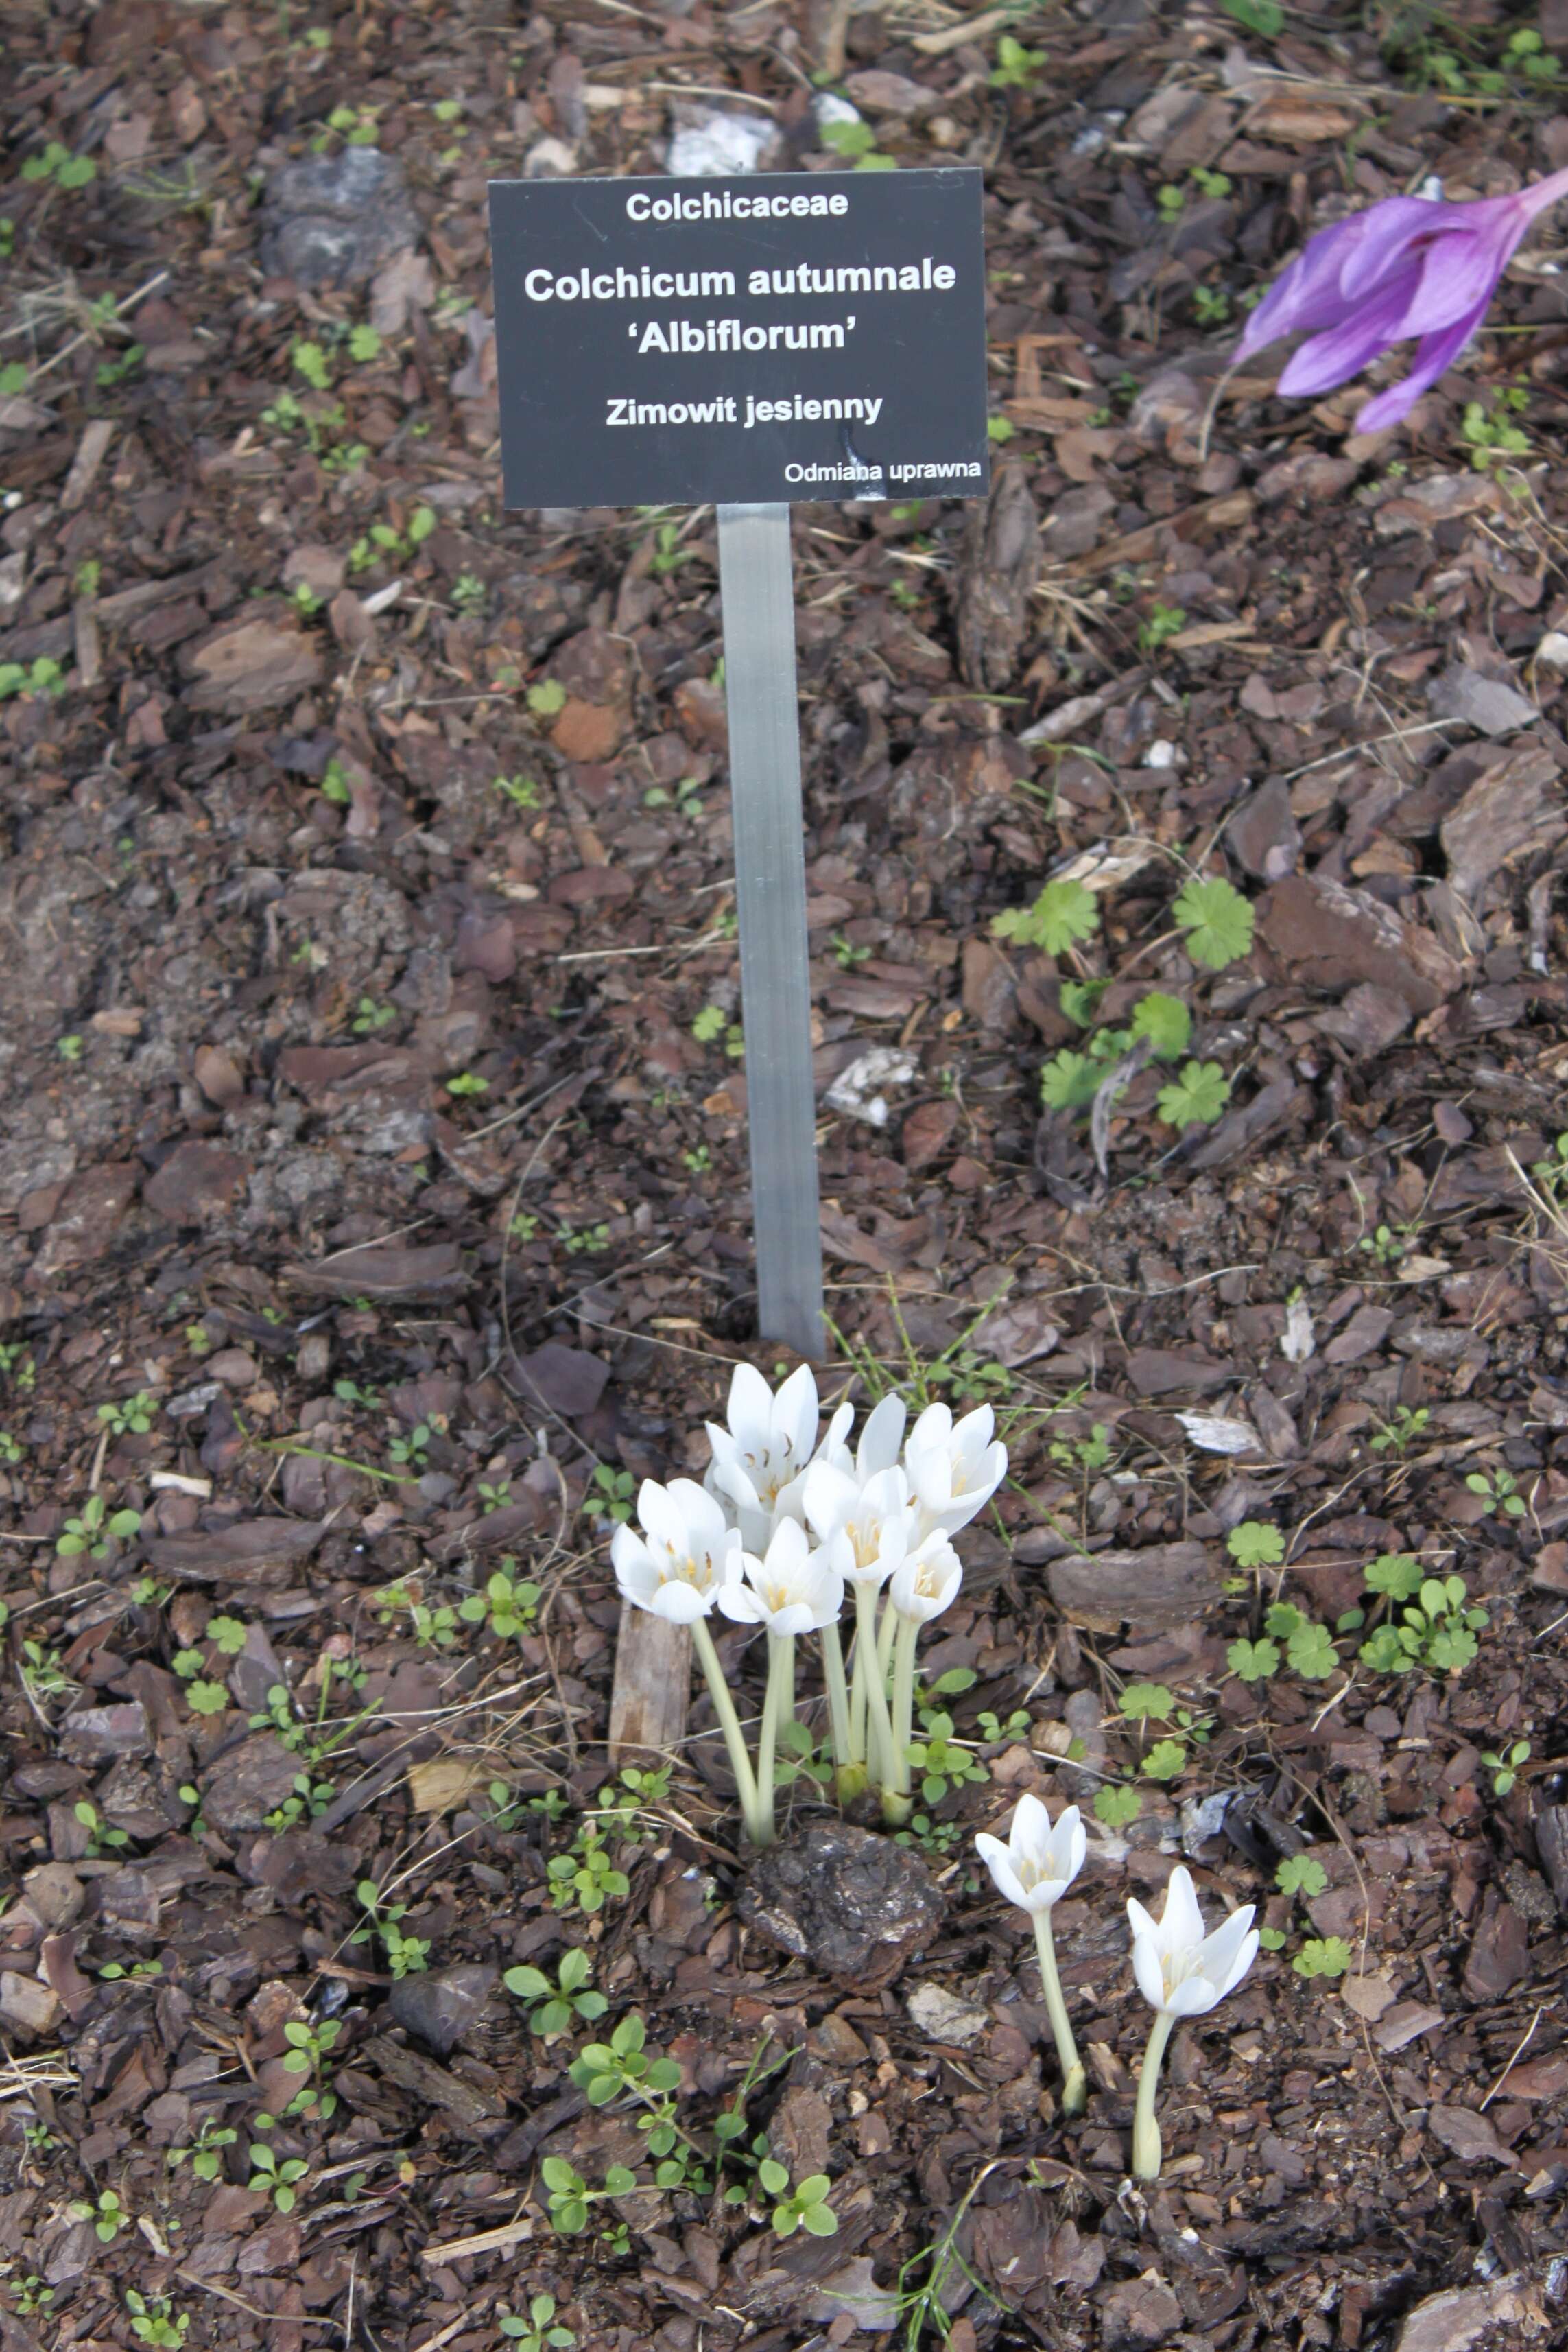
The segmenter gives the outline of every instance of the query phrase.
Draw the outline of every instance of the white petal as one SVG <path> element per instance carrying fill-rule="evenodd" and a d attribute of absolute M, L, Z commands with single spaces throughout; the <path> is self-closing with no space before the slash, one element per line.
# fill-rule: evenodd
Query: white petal
<path fill-rule="evenodd" d="M 727 1406 L 729 1433 L 745 1451 L 759 1453 L 765 1448 L 772 1418 L 773 1396 L 763 1375 L 751 1364 L 738 1363 L 734 1370 Z"/>
<path fill-rule="evenodd" d="M 768 1613 L 759 1597 L 749 1583 L 737 1580 L 721 1587 L 717 1595 L 717 1605 L 723 1614 L 734 1622 L 757 1624 L 766 1622 Z"/>
<path fill-rule="evenodd" d="M 1070 1885 L 1082 1871 L 1087 1853 L 1087 1834 L 1078 1808 L 1074 1806 L 1066 1809 L 1057 1822 L 1055 1834 L 1058 1850 L 1065 1865 L 1065 1881 Z"/>
<path fill-rule="evenodd" d="M 1220 1996 L 1213 1984 L 1200 1974 L 1187 1978 L 1176 1986 L 1165 2005 L 1170 2013 L 1177 2017 L 1187 2017 L 1204 2014 L 1215 2007 Z"/>
<path fill-rule="evenodd" d="M 875 1406 L 863 1424 L 856 1454 L 856 1471 L 863 1482 L 894 1466 L 897 1461 L 907 1418 L 904 1402 L 896 1392 L 891 1392 Z"/>
<path fill-rule="evenodd" d="M 964 1416 L 952 1429 L 952 1440 L 955 1450 L 967 1454 L 979 1454 L 991 1443 L 994 1428 L 994 1412 L 991 1405 L 984 1404 Z"/>
<path fill-rule="evenodd" d="M 860 1489 L 854 1478 L 820 1458 L 810 1466 L 803 1482 L 803 1499 L 807 1521 L 823 1540 L 843 1528 L 860 1499 Z"/>
<path fill-rule="evenodd" d="M 820 1414 L 817 1388 L 810 1368 L 803 1364 L 784 1381 L 772 1403 L 771 1427 L 778 1435 L 787 1440 L 797 1461 L 804 1464 L 815 1450 Z"/>
<path fill-rule="evenodd" d="M 1204 1925 L 1192 1878 L 1185 1865 L 1179 1864 L 1171 1873 L 1160 1925 L 1164 1948 L 1173 1951 L 1197 1950 L 1205 1941 Z"/>
<path fill-rule="evenodd" d="M 1217 2000 L 1229 1990 L 1244 1971 L 1236 1968 L 1237 1958 L 1247 1940 L 1253 1916 L 1253 1906 L 1246 1906 L 1233 1913 L 1206 1939 L 1203 1949 L 1202 1973 L 1218 1987 Z"/>
<path fill-rule="evenodd" d="M 1133 1948 L 1133 1962 L 1135 1979 L 1144 1998 L 1157 2012 L 1166 2007 L 1164 1979 L 1158 1953 L 1152 1935 L 1138 1934 L 1135 1930 Z M 1129 1912 L 1142 1908 L 1129 1902 Z"/>
<path fill-rule="evenodd" d="M 1018 1875 L 1009 1846 L 990 1833 L 977 1833 L 975 1845 L 985 1861 L 997 1888 L 1007 1900 L 1024 1909 L 1029 1909 L 1029 1899 Z"/>
<path fill-rule="evenodd" d="M 946 1451 L 950 1442 L 953 1423 L 950 1409 L 943 1402 L 936 1402 L 925 1408 L 918 1417 L 908 1437 L 905 1453 L 929 1450 Z"/>
<path fill-rule="evenodd" d="M 684 1580 L 671 1580 L 661 1585 L 647 1605 L 653 1613 L 674 1622 L 688 1624 L 709 1613 L 716 1599 L 721 1597 L 716 1588 L 704 1591 Z"/>
<path fill-rule="evenodd" d="M 1018 1799 L 1009 1826 L 1008 1844 L 1013 1853 L 1034 1861 L 1038 1866 L 1048 1861 L 1051 1839 L 1051 1827 L 1048 1809 L 1037 1796 L 1026 1791 Z"/>

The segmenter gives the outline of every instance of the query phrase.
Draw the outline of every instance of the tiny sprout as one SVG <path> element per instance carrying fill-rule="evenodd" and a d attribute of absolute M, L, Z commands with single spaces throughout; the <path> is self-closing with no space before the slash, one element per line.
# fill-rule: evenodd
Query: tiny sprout
<path fill-rule="evenodd" d="M 1529 1740 L 1519 1740 L 1503 1751 L 1483 1751 L 1480 1761 L 1492 1772 L 1492 1785 L 1494 1796 L 1500 1798 L 1507 1796 L 1516 1784 L 1519 1769 L 1531 1757 L 1531 1748 Z"/>

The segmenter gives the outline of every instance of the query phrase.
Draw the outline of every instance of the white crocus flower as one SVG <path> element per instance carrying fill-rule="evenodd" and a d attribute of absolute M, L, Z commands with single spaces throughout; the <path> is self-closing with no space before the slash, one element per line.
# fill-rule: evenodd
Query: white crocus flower
<path fill-rule="evenodd" d="M 1220 1927 L 1207 1935 L 1190 1873 L 1180 1864 L 1171 1873 L 1162 1916 L 1157 1924 L 1141 1904 L 1130 1899 L 1126 1905 L 1133 1935 L 1134 1973 L 1141 1992 L 1157 2012 L 1176 2018 L 1198 2015 L 1212 2010 L 1248 1974 L 1260 1940 L 1251 1927 L 1254 1908 L 1248 1905 L 1228 1915 Z"/>
<path fill-rule="evenodd" d="M 789 1491 L 807 1468 L 816 1446 L 820 1412 L 815 1381 L 809 1367 L 801 1366 L 774 1392 L 754 1367 L 742 1363 L 734 1370 L 727 1410 L 727 1426 L 706 1424 L 714 1456 L 705 1484 L 730 1509 L 748 1550 L 765 1549 L 781 1511 L 795 1517 L 795 1497 Z"/>
<path fill-rule="evenodd" d="M 625 1525 L 616 1527 L 612 1542 L 612 1559 L 622 1596 L 637 1606 L 670 1621 L 686 1624 L 711 1612 L 723 1585 L 739 1578 L 742 1543 L 738 1531 L 728 1527 L 719 1503 L 691 1479 L 675 1479 L 667 1487 L 645 1479 L 638 1496 L 638 1514 L 643 1534 Z"/>
<path fill-rule="evenodd" d="M 863 1484 L 852 1474 L 817 1461 L 808 1471 L 804 1483 L 803 1503 L 806 1519 L 845 1580 L 854 1585 L 865 1580 L 878 1591 L 904 1559 L 909 1538 L 909 1486 L 904 1472 L 894 1466 L 878 1473 Z"/>
<path fill-rule="evenodd" d="M 883 1815 L 890 1823 L 903 1823 L 910 1813 L 909 1747 L 912 1739 L 915 1652 L 921 1627 L 947 1609 L 958 1593 L 962 1580 L 962 1564 L 946 1535 L 937 1530 L 904 1557 L 889 1580 L 888 1599 L 878 1637 L 878 1670 L 884 1675 L 890 1652 L 893 1664 L 890 1768 L 883 1784 Z"/>
<path fill-rule="evenodd" d="M 1087 1853 L 1087 1837 L 1077 1807 L 1066 1808 L 1053 1828 L 1044 1803 L 1027 1792 L 1018 1800 L 1006 1843 L 989 1833 L 977 1833 L 975 1843 L 1000 1893 L 1030 1916 L 1035 1935 L 1046 2005 L 1063 2075 L 1062 2107 L 1067 2116 L 1081 2113 L 1086 2104 L 1086 2080 L 1068 2017 L 1056 1961 L 1051 1912 L 1081 1871 Z"/>
<path fill-rule="evenodd" d="M 962 1566 L 957 1554 L 945 1534 L 937 1531 L 905 1556 L 890 1578 L 890 1604 L 898 1616 L 918 1627 L 946 1611 L 956 1596 L 962 1581 Z"/>
<path fill-rule="evenodd" d="M 885 1688 L 885 1665 L 878 1661 L 875 1595 L 905 1557 L 911 1528 L 908 1481 L 895 1463 L 860 1481 L 858 1461 L 868 1458 L 863 1435 L 855 1470 L 818 1459 L 808 1471 L 802 1492 L 806 1517 L 823 1541 L 824 1555 L 854 1593 L 856 1642 L 852 1685 L 840 1718 L 841 1654 L 835 1654 L 831 1636 L 823 1635 L 841 1801 L 858 1796 L 866 1782 L 868 1754 L 883 1783 L 890 1772 L 892 1738 Z M 879 1443 L 884 1445 L 893 1425 L 884 1422 Z"/>
<path fill-rule="evenodd" d="M 990 1406 L 982 1406 L 955 1423 L 948 1406 L 935 1402 L 920 1415 L 909 1435 L 904 1456 L 915 1497 L 923 1509 L 928 1528 L 953 1534 L 976 1517 L 1005 1477 L 1008 1465 L 1007 1448 L 993 1437 L 994 1417 Z"/>
<path fill-rule="evenodd" d="M 806 1529 L 794 1520 L 786 1520 L 776 1528 L 763 1559 L 742 1553 L 742 1576 L 724 1587 L 717 1597 L 721 1610 L 735 1622 L 763 1624 L 775 1637 L 790 1638 L 836 1621 L 843 1601 L 843 1580 L 821 1549 L 813 1549 Z"/>
<path fill-rule="evenodd" d="M 1168 2038 L 1176 2019 L 1207 2013 L 1243 1979 L 1260 1944 L 1250 1905 L 1231 1913 L 1218 1928 L 1207 1934 L 1190 1873 L 1180 1864 L 1171 1873 L 1162 1916 L 1158 1923 L 1136 1900 L 1128 1900 L 1135 1979 L 1155 2013 L 1140 2074 L 1133 2134 L 1133 2172 L 1137 2179 L 1156 2179 L 1163 2152 L 1154 2106 L 1159 2070 Z"/>
<path fill-rule="evenodd" d="M 637 1498 L 642 1534 L 624 1525 L 616 1528 L 612 1542 L 612 1558 L 620 1591 L 627 1601 L 664 1619 L 689 1626 L 724 1738 L 747 1823 L 754 1835 L 760 1823 L 757 1781 L 735 1706 L 706 1621 L 710 1611 L 740 1579 L 742 1556 L 740 1534 L 728 1525 L 719 1502 L 692 1480 L 675 1479 L 667 1487 L 644 1480 Z"/>
<path fill-rule="evenodd" d="M 837 1621 L 843 1601 L 843 1580 L 821 1549 L 813 1549 L 804 1527 L 789 1518 L 777 1527 L 763 1559 L 743 1555 L 743 1579 L 723 1588 L 718 1604 L 732 1620 L 765 1625 L 768 1633 L 768 1673 L 757 1756 L 757 1811 L 749 1826 L 754 1843 L 764 1845 L 774 1842 L 774 1767 L 780 1727 L 794 1718 L 794 1643 L 800 1634 L 815 1629 L 822 1633 L 825 1663 L 836 1658 L 835 1724 L 845 1711 L 841 1655 L 837 1649 Z"/>
<path fill-rule="evenodd" d="M 999 1892 L 1010 1902 L 1031 1915 L 1051 1909 L 1080 1873 L 1087 1853 L 1087 1836 L 1077 1807 L 1067 1807 L 1053 1828 L 1046 1805 L 1027 1792 L 1017 1802 L 1006 1843 L 990 1833 L 977 1833 L 975 1843 Z"/>

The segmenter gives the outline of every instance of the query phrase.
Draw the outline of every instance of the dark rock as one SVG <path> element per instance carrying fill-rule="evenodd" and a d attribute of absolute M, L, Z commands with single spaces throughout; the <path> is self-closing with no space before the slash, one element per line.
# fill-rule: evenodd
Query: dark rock
<path fill-rule="evenodd" d="M 1104 2352 L 1149 2352 L 1184 2326 L 1182 2307 L 1174 2291 L 1158 2277 L 1147 2275 L 1112 2286 L 1099 2298 Z"/>
<path fill-rule="evenodd" d="M 1478 2004 L 1499 2000 L 1530 1972 L 1527 1924 L 1519 1911 L 1489 1891 L 1484 1902 L 1482 1918 L 1472 1943 L 1463 1977 L 1463 1988 L 1468 1998 Z"/>
<path fill-rule="evenodd" d="M 1139 1395 L 1147 1397 L 1179 1391 L 1201 1392 L 1228 1385 L 1237 1377 L 1233 1364 L 1207 1362 L 1167 1349 L 1137 1349 L 1129 1357 L 1127 1370 L 1129 1379 Z"/>
<path fill-rule="evenodd" d="M 1279 882 L 1297 869 L 1301 844 L 1301 831 L 1291 809 L 1288 785 L 1277 779 L 1264 784 L 1243 803 L 1227 823 L 1227 841 L 1246 870 L 1260 881 Z"/>
<path fill-rule="evenodd" d="M 1534 1824 L 1538 1853 L 1550 1880 L 1561 1913 L 1568 1918 L 1568 1806 L 1546 1806 L 1536 1817 Z"/>
<path fill-rule="evenodd" d="M 864 1990 L 877 1990 L 893 1980 L 907 1960 L 931 1942 L 941 1924 L 944 1906 L 925 1864 L 916 1852 L 846 1822 L 829 1822 L 804 1832 L 758 1855 L 738 1901 L 741 1916 L 758 1933 L 829 1976 L 853 1981 Z"/>
<path fill-rule="evenodd" d="M 419 219 L 409 199 L 402 164 L 371 146 L 346 146 L 338 155 L 315 157 L 285 165 L 268 183 L 264 200 L 260 260 L 266 273 L 288 277 L 302 287 L 345 287 L 365 282 L 387 260 L 417 246 L 421 231 Z"/>
<path fill-rule="evenodd" d="M 300 1763 L 275 1734 L 268 1732 L 249 1737 L 224 1753 L 209 1769 L 201 1782 L 204 1815 L 215 1828 L 226 1832 L 260 1829 L 268 1814 L 278 1809 L 293 1791 Z"/>
<path fill-rule="evenodd" d="M 1365 982 L 1396 993 L 1418 1014 L 1431 1012 L 1460 985 L 1464 971 L 1430 932 L 1406 923 L 1368 892 L 1351 889 L 1328 878 L 1291 876 L 1274 889 L 1260 927 L 1263 940 L 1299 982 L 1336 992 Z"/>
<path fill-rule="evenodd" d="M 313 1830 L 296 1829 L 259 1842 L 252 1870 L 244 1874 L 273 1890 L 287 1908 L 294 1908 L 310 1899 L 344 1894 L 353 1884 L 357 1874 L 352 1856 L 344 1848 Z"/>
<path fill-rule="evenodd" d="M 1049 1587 L 1054 1604 L 1075 1622 L 1096 1631 L 1116 1632 L 1124 1622 L 1140 1632 L 1161 1630 L 1197 1619 L 1219 1598 L 1219 1579 L 1204 1544 L 1194 1541 L 1153 1546 L 1137 1551 L 1103 1552 L 1087 1558 L 1073 1556 L 1051 1562 L 1046 1570 Z"/>
<path fill-rule="evenodd" d="M 516 1360 L 517 1375 L 525 1391 L 547 1408 L 570 1420 L 591 1412 L 598 1403 L 610 1376 L 610 1367 L 596 1355 L 549 1339 L 525 1357 Z"/>
<path fill-rule="evenodd" d="M 280 1516 L 235 1522 L 223 1528 L 193 1529 L 147 1544 L 147 1561 L 155 1570 L 182 1580 L 238 1584 L 283 1582 L 289 1564 L 314 1550 L 326 1531 L 326 1523 L 293 1520 Z"/>
<path fill-rule="evenodd" d="M 178 1225 L 197 1225 L 227 1209 L 249 1173 L 248 1162 L 220 1145 L 192 1139 L 180 1143 L 143 1187 L 144 1202 L 160 1217 Z"/>
<path fill-rule="evenodd" d="M 148 1755 L 152 1745 L 145 1712 L 140 1703 L 131 1702 L 78 1710 L 64 1718 L 59 1727 L 61 1752 L 72 1762 L 93 1765 L 115 1758 Z"/>
<path fill-rule="evenodd" d="M 461 1964 L 403 1977 L 393 1984 L 389 2001 L 390 2013 L 395 2021 L 444 2058 L 466 2037 L 479 2020 L 494 1994 L 501 1972 L 495 1967 L 478 1964 Z"/>
<path fill-rule="evenodd" d="M 1540 715 L 1529 698 L 1512 685 L 1457 664 L 1430 682 L 1426 692 L 1433 716 L 1469 725 L 1489 737 L 1503 735 L 1532 723 Z"/>
<path fill-rule="evenodd" d="M 1382 1053 L 1403 1034 L 1415 1017 L 1404 994 L 1364 982 L 1352 989 L 1340 1006 L 1324 1011 L 1317 1016 L 1317 1026 L 1359 1057 Z"/>
<path fill-rule="evenodd" d="M 133 1165 L 108 1162 L 70 1180 L 55 1206 L 33 1267 L 36 1275 L 45 1277 L 92 1261 L 110 1248 L 117 1226 L 134 1195 L 138 1171 Z"/>
<path fill-rule="evenodd" d="M 1360 1361 L 1381 1345 L 1395 1319 L 1393 1313 L 1385 1308 L 1364 1306 L 1355 1310 L 1349 1321 L 1324 1349 L 1323 1359 L 1326 1363 L 1339 1365 Z"/>

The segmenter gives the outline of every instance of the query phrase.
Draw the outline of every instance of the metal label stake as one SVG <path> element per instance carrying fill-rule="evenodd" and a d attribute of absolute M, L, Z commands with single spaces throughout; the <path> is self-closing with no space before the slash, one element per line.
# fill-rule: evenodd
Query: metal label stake
<path fill-rule="evenodd" d="M 823 1355 L 823 1293 L 811 1051 L 803 826 L 789 511 L 785 504 L 719 505 L 717 537 L 725 653 L 759 1333 L 816 1360 Z"/>

